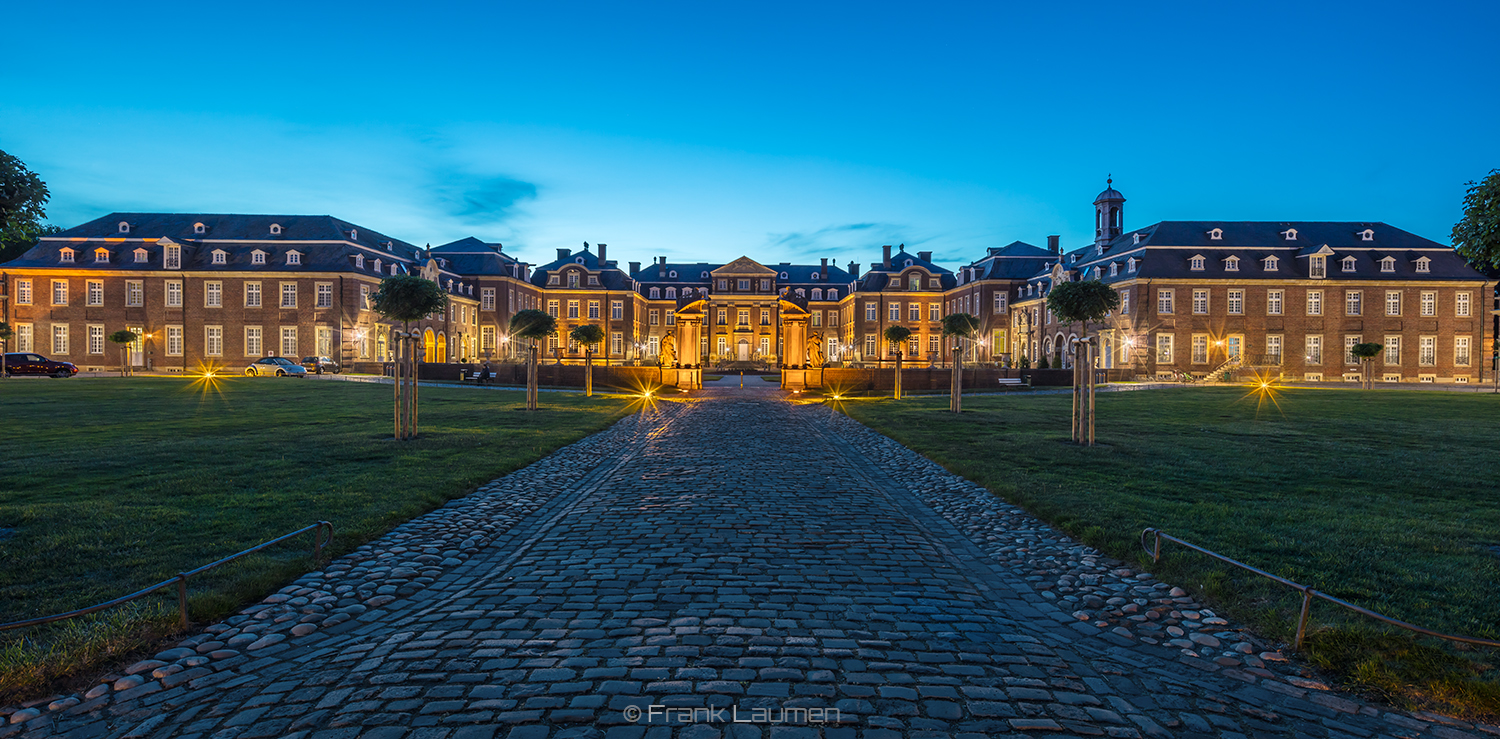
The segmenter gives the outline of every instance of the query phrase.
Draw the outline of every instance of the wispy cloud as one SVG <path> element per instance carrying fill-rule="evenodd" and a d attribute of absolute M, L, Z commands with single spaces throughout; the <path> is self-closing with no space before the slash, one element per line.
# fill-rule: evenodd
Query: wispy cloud
<path fill-rule="evenodd" d="M 884 244 L 900 242 L 914 244 L 918 242 L 902 237 L 907 227 L 902 225 L 876 222 L 865 222 L 828 226 L 816 230 L 768 234 L 767 246 L 802 254 L 809 254 L 848 249 L 865 250 Z"/>
<path fill-rule="evenodd" d="M 538 184 L 505 176 L 477 176 L 472 174 L 449 170 L 435 173 L 436 185 L 432 190 L 438 206 L 446 216 L 452 217 L 468 225 L 496 225 L 511 219 L 523 203 L 535 200 L 538 195 Z"/>

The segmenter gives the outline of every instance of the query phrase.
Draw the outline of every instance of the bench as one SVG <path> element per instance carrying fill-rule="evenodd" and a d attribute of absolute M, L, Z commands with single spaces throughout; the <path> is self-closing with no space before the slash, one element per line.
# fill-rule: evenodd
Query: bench
<path fill-rule="evenodd" d="M 1021 378 L 998 378 L 998 385 L 1004 388 L 1017 387 L 1030 387 L 1029 380 Z"/>

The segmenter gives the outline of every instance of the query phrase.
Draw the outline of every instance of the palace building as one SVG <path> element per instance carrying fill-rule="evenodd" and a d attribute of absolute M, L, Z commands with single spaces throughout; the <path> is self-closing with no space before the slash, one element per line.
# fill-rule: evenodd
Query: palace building
<path fill-rule="evenodd" d="M 327 356 L 358 371 L 378 372 L 393 356 L 392 324 L 372 311 L 371 299 L 381 280 L 397 274 L 418 274 L 439 284 L 449 297 L 446 309 L 417 323 L 420 359 L 431 364 L 517 359 L 523 351 L 506 337 L 510 318 L 521 309 L 544 310 L 558 319 L 559 332 L 538 348 L 545 361 L 580 362 L 587 351 L 568 337 L 578 324 L 598 325 L 607 337 L 590 355 L 603 364 L 822 366 L 826 364 L 890 365 L 899 351 L 909 363 L 951 362 L 955 341 L 941 337 L 943 316 L 963 312 L 980 319 L 979 335 L 960 344 L 968 362 L 1070 366 L 1069 342 L 1085 328 L 1058 324 L 1045 309 L 1045 295 L 1058 281 L 1098 279 L 1120 291 L 1122 308 L 1100 325 L 1086 328 L 1101 341 L 1101 366 L 1155 379 L 1250 369 L 1307 380 L 1339 380 L 1358 371 L 1346 349 L 1365 340 L 1385 345 L 1380 375 L 1390 381 L 1478 382 L 1493 333 L 1489 308 L 1495 286 L 1448 247 L 1381 223 L 1162 222 L 1128 232 L 1123 226 L 1125 197 L 1111 187 L 1095 198 L 1096 241 L 1065 252 L 1054 235 L 1045 248 L 1015 241 L 952 271 L 935 263 L 931 252 L 887 246 L 862 272 L 859 263 L 763 264 L 747 256 L 725 262 L 615 262 L 604 244 L 557 250 L 555 259 L 536 267 L 477 237 L 423 248 L 329 216 L 116 213 L 42 239 L 19 259 L 0 266 L 0 318 L 16 330 L 7 350 L 36 352 L 94 370 L 130 364 L 171 372 L 240 365 L 262 356 Z M 882 334 L 894 324 L 912 331 L 905 347 L 890 346 Z M 123 328 L 143 337 L 123 351 L 106 338 Z"/>

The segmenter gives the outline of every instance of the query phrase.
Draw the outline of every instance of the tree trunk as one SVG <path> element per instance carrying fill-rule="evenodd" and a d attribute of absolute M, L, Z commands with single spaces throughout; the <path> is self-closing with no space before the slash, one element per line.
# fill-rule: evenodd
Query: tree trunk
<path fill-rule="evenodd" d="M 419 434 L 418 423 L 418 399 L 419 365 L 415 342 L 414 339 L 411 355 L 410 400 L 410 419 L 409 438 L 415 439 Z"/>
<path fill-rule="evenodd" d="M 537 371 L 537 348 L 533 340 L 528 350 L 527 383 L 526 410 L 537 410 L 537 384 L 538 380 Z"/>
<path fill-rule="evenodd" d="M 585 381 L 586 397 L 592 397 L 592 349 L 585 347 L 585 358 L 586 374 Z"/>
<path fill-rule="evenodd" d="M 950 410 L 955 413 L 961 413 L 962 377 L 962 351 L 956 350 L 954 355 L 953 370 L 953 375 L 951 385 Z"/>
<path fill-rule="evenodd" d="M 403 439 L 402 429 L 403 425 L 402 408 L 402 387 L 401 380 L 402 372 L 401 357 L 402 353 L 401 344 L 402 339 L 398 338 L 394 342 L 392 360 L 393 398 L 393 438 L 399 440 Z"/>
<path fill-rule="evenodd" d="M 895 356 L 895 369 L 894 384 L 893 399 L 898 400 L 902 399 L 902 379 L 901 375 L 902 367 L 902 352 L 898 350 Z"/>

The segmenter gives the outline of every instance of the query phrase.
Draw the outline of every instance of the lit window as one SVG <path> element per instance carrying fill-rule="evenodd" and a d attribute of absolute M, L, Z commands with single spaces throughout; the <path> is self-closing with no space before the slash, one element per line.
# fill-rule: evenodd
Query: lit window
<path fill-rule="evenodd" d="M 95 263 L 109 263 L 109 253 L 107 249 L 101 248 L 94 251 L 94 259 Z"/>
<path fill-rule="evenodd" d="M 73 263 L 75 253 L 73 249 L 64 246 L 59 253 L 60 262 L 65 263 Z"/>
<path fill-rule="evenodd" d="M 1459 292 L 1455 294 L 1455 315 L 1458 317 L 1470 317 L 1470 293 L 1466 292 Z"/>
<path fill-rule="evenodd" d="M 133 251 L 134 263 L 146 263 L 149 258 L 148 252 L 143 248 L 139 248 Z"/>

